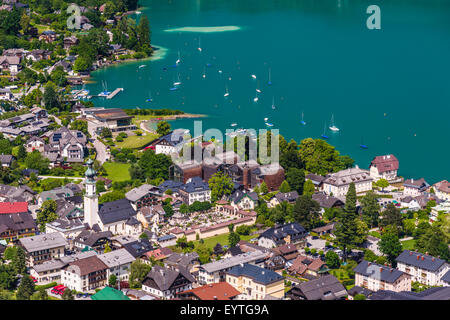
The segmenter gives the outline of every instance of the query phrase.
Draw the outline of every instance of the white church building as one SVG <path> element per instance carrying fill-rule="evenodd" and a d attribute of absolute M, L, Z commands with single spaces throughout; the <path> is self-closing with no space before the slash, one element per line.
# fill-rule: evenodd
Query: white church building
<path fill-rule="evenodd" d="M 84 198 L 84 223 L 88 225 L 91 229 L 105 231 L 110 231 L 116 235 L 137 235 L 141 234 L 143 230 L 142 225 L 136 218 L 136 212 L 135 210 L 127 199 L 122 199 L 115 201 L 109 202 L 99 205 L 98 202 L 98 196 L 96 192 L 96 181 L 95 179 L 96 173 L 92 166 L 94 161 L 90 160 L 87 162 L 88 168 L 85 174 L 85 186 L 86 190 Z"/>

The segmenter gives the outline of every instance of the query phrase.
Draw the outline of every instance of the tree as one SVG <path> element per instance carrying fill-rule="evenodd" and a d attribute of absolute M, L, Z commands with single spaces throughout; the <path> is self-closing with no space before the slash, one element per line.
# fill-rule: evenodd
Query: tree
<path fill-rule="evenodd" d="M 57 214 L 56 213 L 57 208 L 57 204 L 55 200 L 47 200 L 43 202 L 43 203 L 40 210 L 37 214 L 37 222 L 41 231 L 41 232 L 45 232 L 45 228 L 46 224 L 52 222 L 58 218 Z"/>
<path fill-rule="evenodd" d="M 234 185 L 232 179 L 227 175 L 220 171 L 219 171 L 212 176 L 209 181 L 209 186 L 211 190 L 211 197 L 212 201 L 216 201 L 220 199 L 225 195 L 226 196 L 230 195 L 234 188 Z"/>
<path fill-rule="evenodd" d="M 47 291 L 43 288 L 41 288 L 31 296 L 31 300 L 48 300 L 48 296 Z"/>
<path fill-rule="evenodd" d="M 102 203 L 110 202 L 122 199 L 126 198 L 125 197 L 125 193 L 122 191 L 118 190 L 115 190 L 105 193 L 99 197 L 99 204 L 104 204 Z"/>
<path fill-rule="evenodd" d="M 88 59 L 85 57 L 80 55 L 75 61 L 73 66 L 73 70 L 76 72 L 83 72 L 87 71 L 91 68 L 92 62 Z"/>
<path fill-rule="evenodd" d="M 15 273 L 18 274 L 24 274 L 26 271 L 26 258 L 24 249 L 21 247 L 17 247 L 16 252 L 13 257 L 11 263 Z"/>
<path fill-rule="evenodd" d="M 281 185 L 279 191 L 282 193 L 287 193 L 291 191 L 291 189 L 288 182 L 285 180 L 284 180 Z"/>
<path fill-rule="evenodd" d="M 344 258 L 346 258 L 347 249 L 355 244 L 358 240 L 358 229 L 356 209 L 356 192 L 354 183 L 351 183 L 347 192 L 345 208 L 340 217 L 338 217 L 338 222 L 336 226 L 335 234 L 337 242 L 343 247 Z"/>
<path fill-rule="evenodd" d="M 199 256 L 199 261 L 201 264 L 205 264 L 209 262 L 210 262 L 211 255 L 212 253 L 210 249 L 203 243 L 198 245 L 195 250 Z"/>
<path fill-rule="evenodd" d="M 74 300 L 74 296 L 72 292 L 73 291 L 68 288 L 67 287 L 64 291 L 63 296 L 62 294 L 62 299 L 65 300 Z"/>
<path fill-rule="evenodd" d="M 382 178 L 383 179 L 381 179 L 376 182 L 376 186 L 380 187 L 384 192 L 384 188 L 388 187 L 390 185 L 388 181 L 387 180 Z"/>
<path fill-rule="evenodd" d="M 20 20 L 20 25 L 24 35 L 28 34 L 29 29 L 31 20 L 30 16 L 29 16 L 24 12 Z"/>
<path fill-rule="evenodd" d="M 316 139 L 308 138 L 301 141 L 299 148 L 299 152 L 301 160 L 304 164 L 307 171 L 313 173 L 321 175 L 325 175 L 331 172 L 336 172 L 347 168 L 353 166 L 353 160 L 347 156 L 340 156 L 339 152 L 325 141 L 321 139 Z"/>
<path fill-rule="evenodd" d="M 112 249 L 110 247 L 109 243 L 107 242 L 104 249 L 104 253 L 107 253 L 112 251 Z"/>
<path fill-rule="evenodd" d="M 24 274 L 16 294 L 17 300 L 29 300 L 35 290 L 35 286 L 30 276 L 26 274 Z"/>
<path fill-rule="evenodd" d="M 150 272 L 151 268 L 151 266 L 145 263 L 140 260 L 136 260 L 131 264 L 130 269 L 130 276 L 129 278 L 130 282 L 130 286 L 134 288 L 139 288 L 141 287 L 141 283 L 149 272 Z"/>
<path fill-rule="evenodd" d="M 288 183 L 291 189 L 297 191 L 299 195 L 303 194 L 303 188 L 305 181 L 305 174 L 303 169 L 293 168 L 292 168 L 287 171 L 286 176 L 286 180 Z"/>
<path fill-rule="evenodd" d="M 366 223 L 363 221 L 357 218 L 355 221 L 356 227 L 356 231 L 354 243 L 356 245 L 361 245 L 366 241 L 368 234 L 369 229 Z"/>
<path fill-rule="evenodd" d="M 448 238 L 438 226 L 432 226 L 426 230 L 423 234 L 421 234 L 416 242 L 416 247 L 418 251 L 424 253 L 429 252 L 427 253 L 433 256 L 439 256 L 443 259 L 449 260 L 450 256 L 448 245 Z"/>
<path fill-rule="evenodd" d="M 238 233 L 234 232 L 231 232 L 228 237 L 229 246 L 232 247 L 236 246 L 239 242 L 240 241 L 240 237 Z"/>
<path fill-rule="evenodd" d="M 144 178 L 158 179 L 157 178 L 166 180 L 168 178 L 169 168 L 172 164 L 172 161 L 170 157 L 164 154 L 157 154 L 152 150 L 150 149 L 143 152 L 137 164 L 140 168 L 142 170 L 140 174 L 142 174 Z M 133 180 L 135 178 L 132 176 Z"/>
<path fill-rule="evenodd" d="M 374 192 L 373 191 L 369 191 L 361 200 L 362 213 L 363 219 L 367 224 L 368 226 L 372 227 L 376 227 L 378 224 L 379 217 L 380 207 L 378 203 L 377 198 Z"/>
<path fill-rule="evenodd" d="M 61 106 L 57 92 L 57 88 L 55 84 L 52 82 L 48 82 L 45 87 L 44 96 L 43 94 L 43 99 L 45 107 L 48 111 L 50 111 L 54 109 L 58 109 L 59 110 Z"/>
<path fill-rule="evenodd" d="M 330 250 L 326 253 L 325 258 L 325 259 L 327 266 L 331 269 L 338 269 L 340 266 L 340 260 L 338 254 L 335 252 Z"/>
<path fill-rule="evenodd" d="M 164 136 L 170 133 L 171 132 L 171 128 L 170 124 L 166 121 L 159 121 L 157 125 L 157 130 L 156 130 L 159 135 Z"/>
<path fill-rule="evenodd" d="M 381 237 L 381 239 L 378 244 L 379 250 L 386 255 L 388 260 L 395 269 L 396 266 L 396 262 L 395 260 L 398 255 L 403 251 L 401 242 L 400 242 L 398 237 L 396 233 L 390 232 L 386 233 L 384 233 Z"/>
<path fill-rule="evenodd" d="M 116 284 L 117 280 L 117 276 L 115 274 L 111 274 L 108 280 L 108 282 L 109 286 L 114 287 Z"/>
<path fill-rule="evenodd" d="M 350 183 L 346 196 L 345 211 L 350 214 L 356 214 L 356 201 L 357 203 L 356 188 L 354 182 Z"/>
<path fill-rule="evenodd" d="M 17 159 L 20 160 L 24 160 L 26 158 L 27 154 L 26 150 L 23 144 L 19 145 L 17 152 Z"/>
<path fill-rule="evenodd" d="M 28 169 L 34 169 L 39 171 L 40 174 L 45 173 L 48 171 L 50 160 L 42 156 L 40 152 L 36 150 L 32 152 L 27 154 L 24 161 L 25 164 Z"/>
<path fill-rule="evenodd" d="M 394 204 L 391 203 L 387 205 L 386 210 L 382 212 L 381 217 L 379 224 L 382 228 L 386 228 L 387 226 L 391 226 L 395 228 L 398 232 L 402 229 L 403 225 L 403 219 L 402 215 L 400 211 Z"/>
<path fill-rule="evenodd" d="M 312 196 L 315 192 L 315 187 L 312 181 L 310 180 L 306 180 L 303 187 L 303 194 L 305 195 Z"/>
<path fill-rule="evenodd" d="M 152 52 L 151 51 L 151 47 L 150 43 L 151 39 L 151 34 L 149 21 L 146 15 L 143 15 L 140 20 L 137 28 L 137 32 L 138 40 L 139 50 L 148 53 Z"/>
<path fill-rule="evenodd" d="M 262 194 L 267 194 L 269 192 L 267 184 L 266 185 L 265 181 L 263 181 L 260 186 L 259 188 Z"/>
<path fill-rule="evenodd" d="M 293 209 L 293 216 L 296 222 L 303 226 L 306 230 L 310 230 L 316 226 L 319 220 L 319 214 L 320 208 L 319 204 L 315 201 L 308 195 L 300 195 L 297 199 Z"/>

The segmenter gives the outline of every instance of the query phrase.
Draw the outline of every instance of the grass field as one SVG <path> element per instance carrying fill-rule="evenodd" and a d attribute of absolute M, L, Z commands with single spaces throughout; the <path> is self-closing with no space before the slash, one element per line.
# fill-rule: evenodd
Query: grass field
<path fill-rule="evenodd" d="M 129 169 L 131 166 L 131 164 L 114 163 L 106 162 L 103 165 L 108 175 L 107 177 L 114 182 L 115 181 L 119 182 L 122 181 L 130 180 L 131 178 L 129 174 Z"/>
<path fill-rule="evenodd" d="M 413 239 L 410 240 L 402 241 L 401 242 L 403 249 L 404 250 L 414 250 L 415 248 L 415 240 Z"/>
<path fill-rule="evenodd" d="M 229 246 L 228 239 L 229 234 L 227 233 L 203 239 L 205 245 L 209 248 L 213 249 L 216 244 L 219 243 L 223 246 L 225 245 Z M 242 235 L 240 236 L 241 240 L 248 241 L 253 238 L 258 236 L 252 235 L 244 236 Z M 196 247 L 201 243 L 198 241 L 194 241 L 195 248 Z"/>
<path fill-rule="evenodd" d="M 124 148 L 139 149 L 145 146 L 149 143 L 154 140 L 159 136 L 155 134 L 146 133 L 141 136 L 133 135 L 131 135 L 126 138 L 125 138 L 123 142 L 115 142 L 117 148 Z"/>

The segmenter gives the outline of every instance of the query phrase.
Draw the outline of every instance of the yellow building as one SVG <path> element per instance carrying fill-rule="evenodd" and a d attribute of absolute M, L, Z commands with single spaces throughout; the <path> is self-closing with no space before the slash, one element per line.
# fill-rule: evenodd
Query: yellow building
<path fill-rule="evenodd" d="M 242 294 L 240 299 L 249 300 L 263 300 L 268 295 L 277 298 L 284 298 L 284 278 L 276 272 L 250 264 L 242 264 L 234 267 L 226 273 L 226 282 L 233 286 Z"/>

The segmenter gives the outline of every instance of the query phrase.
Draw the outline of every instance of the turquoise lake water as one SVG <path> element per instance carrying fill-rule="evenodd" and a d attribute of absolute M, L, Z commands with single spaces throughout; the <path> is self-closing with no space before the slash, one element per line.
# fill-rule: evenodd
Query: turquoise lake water
<path fill-rule="evenodd" d="M 152 43 L 167 49 L 165 56 L 160 60 L 124 64 L 93 72 L 93 80 L 98 82 L 86 86 L 94 95 L 102 91 L 102 80 L 107 82 L 108 91 L 123 87 L 124 91 L 111 100 L 92 99 L 97 106 L 129 108 L 171 108 L 210 116 L 203 120 L 203 128 L 228 129 L 233 122 L 244 128 L 263 129 L 265 116 L 288 141 L 292 138 L 298 141 L 307 137 L 319 138 L 330 123 L 332 114 L 340 133 L 327 132 L 329 142 L 343 154 L 349 154 L 360 167 L 367 168 L 373 156 L 392 153 L 400 160 L 400 174 L 406 177 L 416 178 L 424 177 L 431 183 L 450 178 L 449 160 L 450 154 L 450 1 L 427 0 L 391 1 L 335 0 L 203 0 L 141 1 L 152 27 Z M 368 30 L 366 26 L 366 8 L 373 3 L 381 7 L 381 30 Z M 192 27 L 212 27 L 217 26 L 240 27 L 222 32 L 191 32 L 187 29 L 170 32 L 164 30 Z M 171 123 L 177 127 L 193 129 L 193 120 L 182 120 Z M 178 79 L 183 83 L 177 91 L 169 90 Z M 261 90 L 258 103 L 253 102 L 257 88 Z M 177 68 L 172 67 L 178 58 L 179 51 L 181 60 Z M 307 125 L 300 125 L 302 111 Z M 359 147 L 362 142 L 370 148 L 365 151 Z M 272 86 L 267 85 L 270 67 Z M 145 102 L 151 93 L 153 103 Z M 274 98 L 276 109 L 271 109 Z M 227 88 L 230 95 L 224 98 Z"/>

